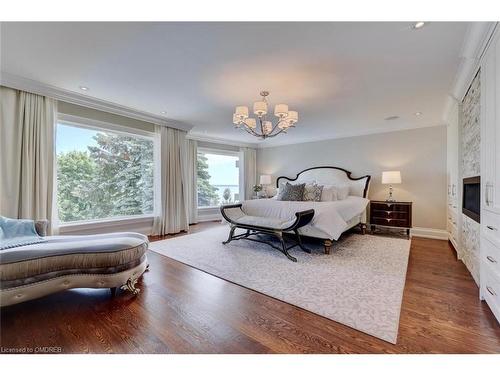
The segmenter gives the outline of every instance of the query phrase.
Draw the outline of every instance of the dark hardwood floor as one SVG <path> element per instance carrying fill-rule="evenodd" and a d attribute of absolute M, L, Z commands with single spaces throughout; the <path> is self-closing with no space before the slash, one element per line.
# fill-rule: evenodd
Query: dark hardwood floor
<path fill-rule="evenodd" d="M 479 301 L 477 287 L 463 264 L 456 260 L 454 249 L 445 241 L 413 238 L 403 301 L 397 346 L 391 344 L 312 313 L 220 279 L 153 252 L 149 252 L 150 268 L 138 285 L 143 290 L 136 298 L 124 292 L 112 299 L 109 290 L 97 290 L 83 289 L 64 292 L 21 304 L 2 308 L 0 314 L 1 323 L 0 342 L 2 348 L 16 348 L 59 347 L 62 353 L 500 353 L 500 327 L 485 303 Z M 192 231 L 202 231 L 210 228 L 214 223 L 193 225 Z"/>

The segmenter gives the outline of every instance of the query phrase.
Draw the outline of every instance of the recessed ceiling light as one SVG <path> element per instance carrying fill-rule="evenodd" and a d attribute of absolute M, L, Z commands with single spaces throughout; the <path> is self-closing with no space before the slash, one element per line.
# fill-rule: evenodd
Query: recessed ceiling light
<path fill-rule="evenodd" d="M 90 89 L 88 87 L 84 86 L 79 86 L 80 89 L 84 91 L 88 91 Z"/>
<path fill-rule="evenodd" d="M 399 119 L 399 116 L 395 115 L 387 117 L 383 120 L 389 121 Z"/>
<path fill-rule="evenodd" d="M 166 114 L 168 112 L 164 111 L 159 112 L 162 114 Z"/>
<path fill-rule="evenodd" d="M 419 29 L 423 27 L 424 27 L 425 23 L 426 22 L 420 21 L 418 23 L 417 21 L 414 25 L 413 24 L 411 28 L 414 29 Z"/>
<path fill-rule="evenodd" d="M 417 116 L 421 116 L 422 114 L 422 112 L 418 111 L 414 113 L 416 117 Z"/>

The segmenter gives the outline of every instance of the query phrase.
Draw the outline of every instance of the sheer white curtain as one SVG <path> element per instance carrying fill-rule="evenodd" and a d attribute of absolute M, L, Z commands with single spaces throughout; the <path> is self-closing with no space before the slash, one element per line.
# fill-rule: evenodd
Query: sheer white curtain
<path fill-rule="evenodd" d="M 0 87 L 0 214 L 12 218 L 25 218 L 39 220 L 49 220 L 48 234 L 57 232 L 57 210 L 55 200 L 55 123 L 57 119 L 57 101 L 46 97 L 5 87 Z"/>
<path fill-rule="evenodd" d="M 198 222 L 197 191 L 197 141 L 189 139 L 187 142 L 186 169 L 187 204 L 188 220 L 189 224 L 193 224 Z"/>
<path fill-rule="evenodd" d="M 253 192 L 253 186 L 256 185 L 257 181 L 256 152 L 256 149 L 243 147 L 240 150 L 240 154 L 243 161 L 243 174 L 242 172 L 243 180 L 239 182 L 243 187 L 243 195 L 245 200 L 251 199 Z"/>
<path fill-rule="evenodd" d="M 160 162 L 160 197 L 155 217 L 153 230 L 155 235 L 161 235 L 188 230 L 187 190 L 186 171 L 186 132 L 172 128 L 156 125 L 156 131 L 160 137 L 160 150 L 159 154 Z"/>

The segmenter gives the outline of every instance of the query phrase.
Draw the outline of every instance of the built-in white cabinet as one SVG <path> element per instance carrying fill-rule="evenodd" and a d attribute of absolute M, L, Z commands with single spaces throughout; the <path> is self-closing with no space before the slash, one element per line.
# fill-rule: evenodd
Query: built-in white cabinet
<path fill-rule="evenodd" d="M 480 280 L 481 292 L 481 298 L 486 301 L 498 320 L 500 321 L 500 34 L 497 30 L 493 37 L 481 63 L 481 171 L 481 237 L 480 254 L 481 275 Z"/>

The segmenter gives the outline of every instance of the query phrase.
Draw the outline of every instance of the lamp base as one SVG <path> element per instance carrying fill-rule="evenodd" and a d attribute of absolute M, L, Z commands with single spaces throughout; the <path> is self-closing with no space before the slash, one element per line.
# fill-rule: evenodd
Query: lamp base
<path fill-rule="evenodd" d="M 396 202 L 396 201 L 393 197 L 393 188 L 391 184 L 389 187 L 389 195 L 387 199 L 384 201 L 389 202 Z"/>

